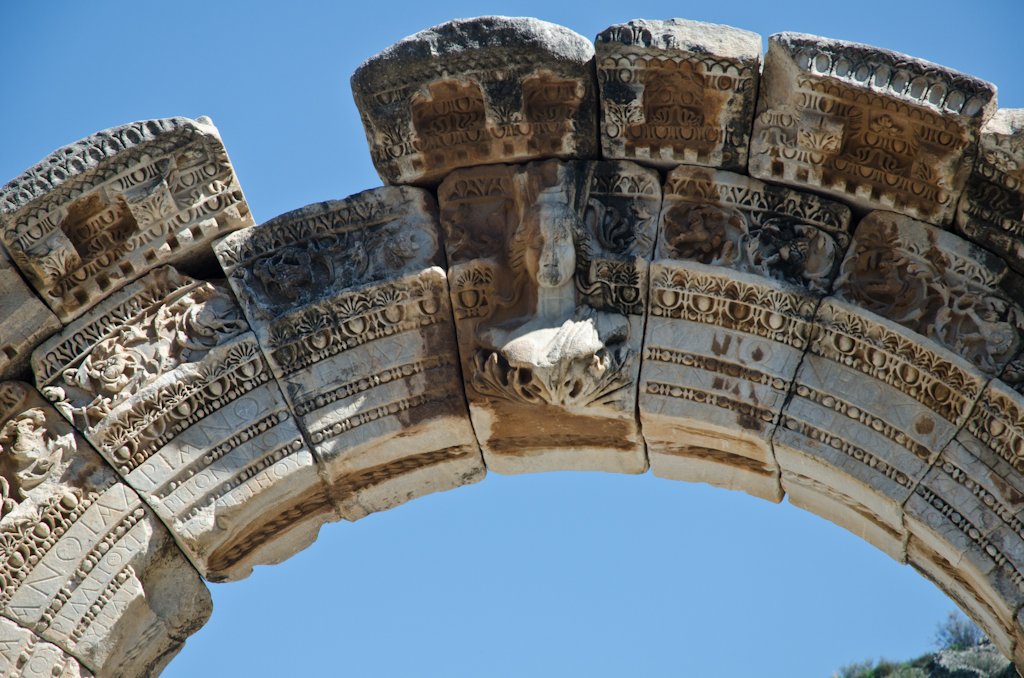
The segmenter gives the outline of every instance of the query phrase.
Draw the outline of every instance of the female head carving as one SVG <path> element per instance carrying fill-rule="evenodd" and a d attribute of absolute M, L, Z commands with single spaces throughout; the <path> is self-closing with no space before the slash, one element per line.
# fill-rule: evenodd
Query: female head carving
<path fill-rule="evenodd" d="M 540 288 L 557 289 L 571 281 L 576 267 L 576 250 L 582 226 L 579 216 L 564 202 L 537 203 L 528 210 L 510 244 L 510 262 L 514 268 L 526 271 L 529 276 Z"/>

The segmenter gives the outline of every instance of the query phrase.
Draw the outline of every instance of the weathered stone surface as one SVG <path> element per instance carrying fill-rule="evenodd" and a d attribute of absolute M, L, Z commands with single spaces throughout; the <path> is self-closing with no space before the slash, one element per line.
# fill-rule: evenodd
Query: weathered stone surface
<path fill-rule="evenodd" d="M 886 209 L 939 225 L 951 222 L 976 150 L 980 128 L 996 109 L 996 88 L 992 84 L 931 63 L 886 50 L 860 44 L 795 33 L 781 33 L 769 37 L 750 149 L 749 170 L 754 177 L 802 187 L 835 196 L 865 210 Z"/>
<path fill-rule="evenodd" d="M 423 31 L 402 40 L 360 65 L 350 79 L 355 100 L 361 115 L 375 168 L 386 184 L 437 185 L 452 169 L 488 164 L 525 161 L 540 158 L 597 158 L 597 99 L 593 68 L 594 49 L 589 40 L 565 28 L 535 19 L 487 16 L 470 19 L 457 19 Z"/>
<path fill-rule="evenodd" d="M 959 231 L 971 240 L 1002 256 L 1009 266 L 1020 273 L 1024 273 L 1024 109 L 999 109 L 982 129 L 977 159 L 957 207 L 956 222 Z"/>
<path fill-rule="evenodd" d="M 784 473 L 783 483 L 792 503 L 816 512 L 807 478 L 825 487 L 833 509 L 825 517 L 859 535 L 903 563 L 906 537 L 901 507 L 931 463 L 964 422 L 987 381 L 986 375 L 961 357 L 895 323 L 844 302 L 827 297 L 817 311 L 816 334 L 796 376 L 795 388 L 772 440 L 776 458 Z M 787 481 L 786 471 L 793 475 L 793 487 Z"/>
<path fill-rule="evenodd" d="M 224 285 L 192 279 L 164 266 L 112 295 L 39 347 L 32 359 L 38 385 L 165 522 L 197 569 L 212 582 L 246 578 L 255 564 L 279 562 L 312 543 L 322 523 L 336 517 L 312 455 L 230 290 Z"/>
<path fill-rule="evenodd" d="M 31 352 L 40 342 L 61 328 L 61 324 L 56 317 L 31 290 L 11 263 L 4 251 L 0 247 L 0 380 L 12 378 L 27 370 Z"/>
<path fill-rule="evenodd" d="M 731 27 L 672 18 L 666 21 L 635 20 L 610 27 L 598 34 L 595 44 L 601 111 L 601 146 L 604 159 L 622 158 L 665 168 L 685 163 L 745 172 L 761 63 L 762 48 L 760 35 Z"/>
<path fill-rule="evenodd" d="M 58 150 L 0 189 L 0 239 L 26 277 L 62 322 L 69 322 L 112 292 L 157 266 L 170 263 L 184 264 L 208 257 L 212 239 L 254 223 L 216 128 L 208 118 L 175 118 L 137 122 L 105 130 Z"/>
<path fill-rule="evenodd" d="M 598 470 L 641 474 L 648 467 L 634 411 L 647 288 L 647 263 L 652 253 L 660 196 L 657 173 L 632 164 L 547 161 L 520 166 L 499 165 L 452 172 L 438 190 L 448 255 L 449 276 L 467 396 L 474 425 L 489 469 L 504 474 L 554 470 Z"/>
<path fill-rule="evenodd" d="M 347 199 L 312 205 L 232 235 L 216 245 L 218 255 L 301 425 L 323 464 L 333 498 L 345 518 L 353 520 L 427 494 L 479 481 L 486 473 L 465 405 L 447 280 L 441 267 L 444 263 L 435 199 L 424 190 L 406 187 L 386 187 L 360 193 Z"/>
<path fill-rule="evenodd" d="M 92 678 L 93 674 L 75 659 L 53 644 L 42 640 L 32 632 L 4 618 L 0 618 L 0 675 L 4 678 Z"/>
<path fill-rule="evenodd" d="M 174 544 L 173 538 L 133 490 L 123 484 L 83 438 L 30 386 L 17 382 L 0 383 L 0 446 L 3 450 L 0 486 L 4 492 L 0 532 L 0 613 L 72 655 L 100 677 L 155 676 L 180 649 L 186 637 L 203 625 L 213 610 L 209 594 L 199 576 Z"/>
<path fill-rule="evenodd" d="M 887 212 L 875 211 L 866 216 L 858 225 L 835 286 L 836 298 L 859 306 L 905 327 L 950 351 L 957 353 L 987 375 L 996 377 L 1022 347 L 1021 330 L 1024 325 L 1024 310 L 1013 300 L 1018 298 L 1019 281 L 997 257 L 953 234 L 903 216 Z"/>

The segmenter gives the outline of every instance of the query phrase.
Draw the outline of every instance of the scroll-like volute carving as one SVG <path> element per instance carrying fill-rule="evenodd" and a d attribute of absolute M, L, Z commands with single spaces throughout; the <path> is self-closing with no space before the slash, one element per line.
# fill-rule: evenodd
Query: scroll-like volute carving
<path fill-rule="evenodd" d="M 594 47 L 587 39 L 563 27 L 534 19 L 487 16 L 449 21 L 406 38 L 359 65 L 351 79 L 353 94 L 362 118 L 374 166 L 386 184 L 435 185 L 455 168 L 545 158 L 593 158 L 597 156 L 597 98 L 593 70 Z"/>
<path fill-rule="evenodd" d="M 925 61 L 866 45 L 794 33 L 771 35 L 760 86 L 750 151 L 749 172 L 758 178 L 807 188 L 843 199 L 865 210 L 886 209 L 939 225 L 951 222 L 975 153 L 980 129 L 997 108 L 995 85 Z"/>
<path fill-rule="evenodd" d="M 425 190 L 405 187 L 386 187 L 360 193 L 344 200 L 311 205 L 228 237 L 215 248 L 293 409 L 325 469 L 334 501 L 345 518 L 354 520 L 433 492 L 444 491 L 482 479 L 485 471 L 468 416 L 461 383 L 449 292 L 445 277 L 435 199 Z"/>
<path fill-rule="evenodd" d="M 72 421 L 164 521 L 198 570 L 211 582 L 246 578 L 254 565 L 279 562 L 311 544 L 323 522 L 336 518 L 314 459 L 228 286 L 192 279 L 164 266 L 117 292 L 38 348 L 33 357 L 33 367 L 40 390 Z"/>
<path fill-rule="evenodd" d="M 853 305 L 827 297 L 816 315 L 816 334 L 796 376 L 794 389 L 772 440 L 775 456 L 782 469 L 782 483 L 791 503 L 826 518 L 860 536 L 900 562 L 906 562 L 906 535 L 901 508 L 931 463 L 964 422 L 988 378 L 973 365 L 933 341 Z"/>
<path fill-rule="evenodd" d="M 170 263 L 183 264 L 207 258 L 212 239 L 254 223 L 216 128 L 208 118 L 174 118 L 137 122 L 105 130 L 59 150 L 0 189 L 0 237 L 16 264 L 64 324 L 83 313 L 109 294 L 157 266 Z"/>
<path fill-rule="evenodd" d="M 621 158 L 668 169 L 683 162 L 745 172 L 760 69 L 762 51 L 760 35 L 731 27 L 672 18 L 666 21 L 635 20 L 606 28 L 596 38 L 596 58 L 601 108 L 601 149 L 606 159 Z"/>
<path fill-rule="evenodd" d="M 837 298 L 861 307 L 901 325 L 961 356 L 988 376 L 997 376 L 1022 347 L 1021 331 L 1024 326 L 1024 311 L 1013 299 L 1019 299 L 1020 278 L 1009 272 L 999 258 L 949 232 L 893 213 L 877 211 L 869 214 L 859 223 L 835 285 Z"/>
<path fill-rule="evenodd" d="M 0 247 L 0 380 L 12 378 L 27 370 L 31 351 L 43 340 L 60 329 L 61 325 L 57 318 L 40 300 L 25 283 L 17 271 L 11 264 L 5 252 Z"/>
<path fill-rule="evenodd" d="M 502 165 L 455 171 L 438 189 L 449 262 L 449 276 L 470 413 L 489 469 L 504 474 L 557 470 L 597 470 L 642 474 L 647 466 L 634 410 L 647 289 L 647 268 L 654 238 L 661 193 L 656 172 L 627 162 L 598 163 L 549 161 L 521 166 Z"/>
<path fill-rule="evenodd" d="M 93 674 L 73 657 L 51 643 L 41 640 L 37 635 L 7 619 L 0 617 L 0 674 L 5 678 L 93 678 Z"/>
<path fill-rule="evenodd" d="M 4 492 L 0 526 L 0 614 L 70 654 L 99 677 L 156 676 L 190 636 L 205 623 L 213 609 L 208 590 L 159 520 L 133 490 L 124 484 L 68 422 L 31 387 L 18 381 L 0 383 L 0 488 Z M 52 670 L 75 670 L 53 650 L 46 653 L 53 658 Z M 0 623 L 0 637 L 19 634 Z M 7 656 L 7 649 L 0 648 L 0 662 Z"/>
<path fill-rule="evenodd" d="M 811 333 L 810 324 L 820 297 L 829 291 L 848 242 L 850 209 L 829 200 L 774 186 L 736 174 L 696 167 L 679 167 L 670 173 L 665 185 L 655 264 L 652 269 L 650 302 L 639 401 L 640 415 L 653 473 L 659 477 L 709 483 L 778 502 L 783 495 L 769 441 Z"/>
<path fill-rule="evenodd" d="M 992 380 L 982 393 L 963 428 L 942 452 L 905 505 L 905 524 L 911 535 L 910 562 L 965 608 L 1007 657 L 1014 646 L 1014 610 L 1024 602 L 1024 398 L 998 380 Z M 955 568 L 955 577 L 948 573 Z"/>
<path fill-rule="evenodd" d="M 956 222 L 958 230 L 968 238 L 1001 255 L 1010 267 L 1020 273 L 1024 273 L 1024 109 L 999 109 L 993 117 L 982 129 L 977 160 L 957 208 Z"/>

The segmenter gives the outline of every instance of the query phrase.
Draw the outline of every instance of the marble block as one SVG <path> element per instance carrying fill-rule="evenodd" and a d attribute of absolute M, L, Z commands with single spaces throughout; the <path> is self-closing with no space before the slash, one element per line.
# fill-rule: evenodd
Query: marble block
<path fill-rule="evenodd" d="M 4 251 L 0 247 L 0 380 L 13 378 L 28 370 L 30 354 L 35 347 L 50 335 L 61 329 L 61 323 L 28 286 L 11 263 Z"/>
<path fill-rule="evenodd" d="M 73 657 L 51 643 L 42 640 L 32 632 L 4 618 L 0 618 L 0 675 L 4 678 L 93 678 L 93 674 Z"/>

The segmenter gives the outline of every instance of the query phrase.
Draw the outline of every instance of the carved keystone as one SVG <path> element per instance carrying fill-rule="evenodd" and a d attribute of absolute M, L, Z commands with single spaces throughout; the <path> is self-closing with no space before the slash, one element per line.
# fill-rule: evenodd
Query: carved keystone
<path fill-rule="evenodd" d="M 385 187 L 361 193 L 343 200 L 311 205 L 233 235 L 216 244 L 216 252 L 299 421 L 324 466 L 333 499 L 346 519 L 353 520 L 419 497 L 481 480 L 485 471 L 468 416 L 461 382 L 449 292 L 444 274 L 436 202 L 425 190 L 406 187 Z"/>
<path fill-rule="evenodd" d="M 769 38 L 750 150 L 749 171 L 754 177 L 818 191 L 844 200 L 864 210 L 881 209 L 898 212 L 934 224 L 949 224 L 969 173 L 981 127 L 996 110 L 996 88 L 992 84 L 925 61 L 870 46 L 794 33 L 780 33 Z"/>
<path fill-rule="evenodd" d="M 254 564 L 277 563 L 311 544 L 323 522 L 336 518 L 312 456 L 246 321 L 227 286 L 194 280 L 164 266 L 114 294 L 45 343 L 33 354 L 33 367 L 41 389 L 160 516 L 199 571 L 210 581 L 238 580 L 249 575 Z"/>
<path fill-rule="evenodd" d="M 61 328 L 61 323 L 24 282 L 20 274 L 12 266 L 5 252 L 0 248 L 0 380 L 14 377 L 27 370 L 31 351 L 43 340 Z"/>
<path fill-rule="evenodd" d="M 653 246 L 660 195 L 657 172 L 624 162 L 597 163 L 548 161 L 519 166 L 499 165 L 452 172 L 438 190 L 449 261 L 449 278 L 470 413 L 489 469 L 504 474 L 557 470 L 596 470 L 642 474 L 647 466 L 635 412 L 649 260 Z"/>
<path fill-rule="evenodd" d="M 175 545 L 168 531 L 130 488 L 122 482 L 72 427 L 31 387 L 16 381 L 0 383 L 0 490 L 3 494 L 0 522 L 0 613 L 76 658 L 99 677 L 156 676 L 183 645 L 185 638 L 202 627 L 212 611 L 210 596 L 201 579 Z M 74 667 L 54 649 L 38 649 L 55 660 L 54 669 L 61 666 L 73 676 Z M 22 633 L 0 622 L 0 637 L 10 637 L 14 643 Z M 0 662 L 11 648 L 4 642 Z"/>
<path fill-rule="evenodd" d="M 0 189 L 0 238 L 17 265 L 64 324 L 72 320 L 114 291 L 157 266 L 170 263 L 185 264 L 207 258 L 212 239 L 254 223 L 216 128 L 208 119 L 173 118 L 138 122 L 105 130 L 58 150 Z"/>
<path fill-rule="evenodd" d="M 964 192 L 959 202 L 956 219 L 958 230 L 968 238 L 1001 255 L 1009 266 L 1019 272 L 1024 274 L 1024 109 L 1000 109 L 982 130 L 978 156 Z"/>
<path fill-rule="evenodd" d="M 605 29 L 596 38 L 596 60 L 601 103 L 601 146 L 605 159 L 621 158 L 668 169 L 682 163 L 745 171 L 760 70 L 762 52 L 760 35 L 731 27 L 677 19 L 662 21 L 635 20 Z"/>
<path fill-rule="evenodd" d="M 404 39 L 360 65 L 351 78 L 353 94 L 362 118 L 374 166 L 386 184 L 435 185 L 454 168 L 545 158 L 592 158 L 597 157 L 596 98 L 593 68 L 594 47 L 589 40 L 565 28 L 535 19 L 488 16 L 447 22 Z"/>

